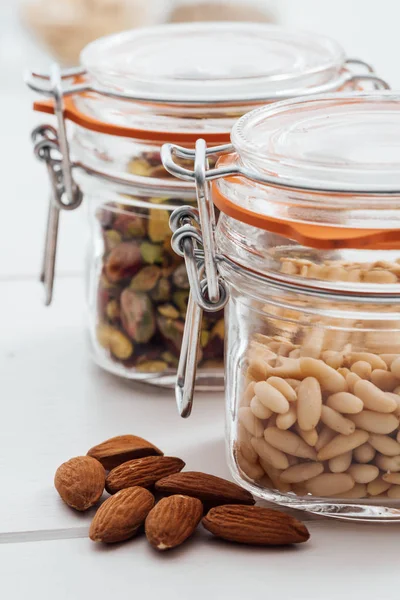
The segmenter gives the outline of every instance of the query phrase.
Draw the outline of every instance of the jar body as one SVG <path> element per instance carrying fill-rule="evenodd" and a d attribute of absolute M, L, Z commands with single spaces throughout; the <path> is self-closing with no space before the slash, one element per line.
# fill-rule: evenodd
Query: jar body
<path fill-rule="evenodd" d="M 226 343 L 227 423 L 230 465 L 234 477 L 254 494 L 266 500 L 331 516 L 359 519 L 400 519 L 400 514 L 396 510 L 400 497 L 400 310 L 391 302 L 362 302 L 361 296 L 349 300 L 305 292 L 301 285 L 312 278 L 339 284 L 345 282 L 375 286 L 375 292 L 382 291 L 386 285 L 397 285 L 400 275 L 398 253 L 370 251 L 326 252 L 308 249 L 278 236 L 253 228 L 253 241 L 258 233 L 264 239 L 263 250 L 269 247 L 272 271 L 299 280 L 299 289 L 285 287 L 281 282 L 264 283 L 225 263 L 220 267 L 231 292 L 226 317 L 229 323 Z M 219 231 L 219 247 L 226 250 L 229 245 L 226 235 L 228 218 L 224 216 Z M 236 236 L 236 259 L 240 254 L 240 244 Z"/>
<path fill-rule="evenodd" d="M 189 285 L 184 262 L 171 248 L 170 214 L 179 203 L 179 199 L 162 196 L 149 196 L 142 190 L 136 194 L 120 195 L 106 191 L 91 178 L 82 186 L 89 209 L 91 235 L 87 258 L 87 274 L 88 312 L 91 352 L 94 359 L 101 367 L 120 376 L 169 387 L 175 383 L 189 292 Z M 223 384 L 223 346 L 224 330 L 223 313 L 206 314 L 201 335 L 201 349 L 197 382 L 199 388 L 220 389 Z M 180 203 L 188 203 L 187 198 Z"/>

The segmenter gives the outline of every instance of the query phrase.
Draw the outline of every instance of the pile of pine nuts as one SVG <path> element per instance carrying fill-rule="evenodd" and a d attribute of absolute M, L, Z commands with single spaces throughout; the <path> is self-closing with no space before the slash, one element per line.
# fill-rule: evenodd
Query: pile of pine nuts
<path fill-rule="evenodd" d="M 354 345 L 351 331 L 333 331 L 321 321 L 315 321 L 305 328 L 299 325 L 293 315 L 284 314 L 285 326 L 278 335 L 255 334 L 249 345 L 243 391 L 238 410 L 238 419 L 234 452 L 239 471 L 262 487 L 296 495 L 351 499 L 400 499 L 400 336 L 398 332 L 368 331 Z M 349 281 L 362 281 L 374 283 L 396 283 L 400 277 L 400 264 L 378 262 L 366 269 L 359 265 L 340 264 L 314 265 L 308 261 L 288 260 L 282 262 L 282 272 L 312 277 L 345 280 L 345 270 Z M 269 318 L 280 318 L 277 312 Z M 394 329 L 400 329 L 396 321 Z M 366 351 L 354 351 L 361 347 Z"/>

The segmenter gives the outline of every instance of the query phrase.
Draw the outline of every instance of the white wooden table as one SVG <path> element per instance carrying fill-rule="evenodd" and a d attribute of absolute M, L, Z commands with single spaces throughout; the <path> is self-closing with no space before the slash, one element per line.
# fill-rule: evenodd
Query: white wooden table
<path fill-rule="evenodd" d="M 53 473 L 60 463 L 111 436 L 130 432 L 149 438 L 168 453 L 182 457 L 190 468 L 229 477 L 224 455 L 224 410 L 222 394 L 198 394 L 194 411 L 189 421 L 178 419 L 172 394 L 144 386 L 134 386 L 103 373 L 91 363 L 86 351 L 84 331 L 85 316 L 82 271 L 85 227 L 83 214 L 64 215 L 54 304 L 48 310 L 41 305 L 41 291 L 36 279 L 40 261 L 41 239 L 45 217 L 46 183 L 44 169 L 33 161 L 28 134 L 36 119 L 29 113 L 29 100 L 18 77 L 23 64 L 44 58 L 18 33 L 11 9 L 15 2 L 3 0 L 0 5 L 0 55 L 6 56 L 6 85 L 0 96 L 2 211 L 0 245 L 0 371 L 1 393 L 0 446 L 0 598 L 6 600 L 99 600 L 124 597 L 178 599 L 251 598 L 385 600 L 399 598 L 398 570 L 400 539 L 400 526 L 351 524 L 324 519 L 310 519 L 311 541 L 303 546 L 281 550 L 245 548 L 213 540 L 200 528 L 194 539 L 174 552 L 159 555 L 141 538 L 114 547 L 101 547 L 90 542 L 86 534 L 93 513 L 80 515 L 66 508 L 53 490 Z M 390 62 L 391 47 L 387 41 L 398 27 L 398 19 L 387 17 L 381 43 L 370 44 L 375 16 L 383 29 L 383 12 L 368 0 L 326 2 L 317 19 L 319 1 L 281 0 L 288 22 L 304 27 L 310 15 L 309 27 L 333 34 L 334 29 L 351 54 L 360 54 L 372 61 L 375 54 L 385 74 L 400 82 L 395 59 Z M 334 19 L 341 7 L 344 12 L 353 4 L 354 27 L 344 18 L 342 28 Z M 386 13 L 399 11 L 395 0 L 386 0 Z M 356 18 L 356 10 L 364 10 L 362 21 Z"/>

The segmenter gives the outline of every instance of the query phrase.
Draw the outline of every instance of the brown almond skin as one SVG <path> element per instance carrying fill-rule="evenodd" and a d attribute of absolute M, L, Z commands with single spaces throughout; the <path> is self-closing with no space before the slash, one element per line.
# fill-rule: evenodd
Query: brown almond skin
<path fill-rule="evenodd" d="M 122 490 L 106 500 L 99 508 L 90 526 L 89 535 L 90 539 L 95 542 L 112 543 L 124 541 L 134 536 L 141 525 L 154 505 L 154 496 L 146 489 L 139 487 L 130 487 Z"/>
<path fill-rule="evenodd" d="M 162 451 L 148 441 L 138 436 L 130 435 L 121 435 L 109 439 L 91 448 L 86 454 L 96 459 L 103 465 L 106 470 L 111 470 L 123 463 L 127 461 L 152 455 L 163 455 Z"/>
<path fill-rule="evenodd" d="M 241 504 L 252 505 L 256 502 L 250 493 L 239 486 L 227 480 L 205 473 L 191 471 L 171 475 L 157 481 L 155 489 L 165 494 L 181 494 L 191 496 L 200 499 L 207 508 L 209 508 L 223 504 Z"/>
<path fill-rule="evenodd" d="M 79 456 L 71 459 L 60 466 L 55 473 L 54 483 L 55 487 L 63 501 L 69 506 L 79 511 L 84 511 L 96 504 L 102 495 L 105 484 L 105 471 L 102 465 L 96 459 L 86 456 Z"/>
<path fill-rule="evenodd" d="M 238 543 L 263 546 L 279 546 L 306 542 L 311 537 L 304 524 L 288 514 L 279 511 L 257 506 L 226 505 L 212 508 L 202 520 L 203 526 L 214 535 L 225 540 Z"/>
<path fill-rule="evenodd" d="M 203 505 L 199 499 L 182 495 L 174 495 L 169 497 L 161 499 L 155 507 L 151 510 L 146 519 L 145 526 L 145 532 L 148 540 L 153 547 L 160 551 L 171 549 L 176 547 L 183 543 L 195 530 L 203 515 Z"/>
<path fill-rule="evenodd" d="M 140 486 L 146 488 L 151 487 L 158 480 L 168 475 L 178 472 L 185 467 L 185 463 L 180 459 L 175 457 L 157 456 L 150 456 L 142 458 L 131 460 L 120 465 L 111 471 L 106 478 L 106 488 L 109 493 L 113 494 L 124 488 L 135 486 Z"/>

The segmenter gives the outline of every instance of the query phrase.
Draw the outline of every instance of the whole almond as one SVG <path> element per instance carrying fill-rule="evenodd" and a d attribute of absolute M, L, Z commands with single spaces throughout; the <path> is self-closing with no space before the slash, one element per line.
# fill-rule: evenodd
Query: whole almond
<path fill-rule="evenodd" d="M 96 459 L 102 464 L 105 469 L 110 470 L 127 461 L 134 459 L 152 455 L 163 455 L 163 452 L 146 440 L 140 437 L 133 435 L 121 435 L 109 439 L 91 448 L 86 454 Z"/>
<path fill-rule="evenodd" d="M 130 487 L 122 490 L 106 500 L 99 508 L 90 526 L 89 535 L 90 539 L 96 542 L 112 543 L 126 540 L 134 536 L 141 525 L 154 505 L 154 496 L 146 489 L 139 487 Z"/>
<path fill-rule="evenodd" d="M 306 542 L 309 538 L 309 533 L 304 524 L 288 514 L 275 510 L 256 506 L 226 505 L 212 508 L 202 521 L 203 526 L 215 536 L 229 541 L 246 544 L 268 546 L 294 544 Z"/>
<path fill-rule="evenodd" d="M 217 506 L 223 504 L 246 504 L 250 505 L 256 503 L 250 493 L 237 485 L 224 479 L 208 474 L 200 472 L 184 472 L 171 475 L 159 480 L 155 486 L 157 490 L 167 494 L 181 494 L 191 496 L 199 499 L 208 507 Z"/>
<path fill-rule="evenodd" d="M 161 551 L 171 549 L 183 543 L 195 530 L 203 515 L 203 506 L 201 501 L 196 498 L 182 495 L 175 495 L 161 499 L 148 515 L 145 522 L 145 530 L 147 538 L 152 546 Z"/>
<path fill-rule="evenodd" d="M 96 459 L 86 456 L 80 456 L 71 459 L 60 466 L 55 473 L 54 484 L 60 496 L 67 505 L 79 511 L 84 511 L 88 509 L 98 502 L 103 492 L 105 484 L 105 471 L 102 465 Z"/>
<path fill-rule="evenodd" d="M 124 488 L 135 486 L 139 486 L 147 488 L 152 486 L 155 482 L 162 478 L 177 472 L 184 468 L 185 464 L 181 459 L 175 457 L 157 456 L 149 456 L 142 458 L 128 461 L 118 466 L 109 473 L 106 479 L 106 488 L 109 493 L 113 494 Z"/>

